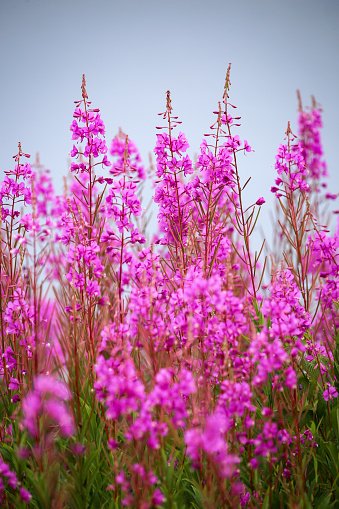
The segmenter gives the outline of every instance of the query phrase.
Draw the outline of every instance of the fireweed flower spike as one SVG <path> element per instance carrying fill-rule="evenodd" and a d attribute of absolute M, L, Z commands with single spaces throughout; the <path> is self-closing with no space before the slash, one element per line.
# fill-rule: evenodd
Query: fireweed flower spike
<path fill-rule="evenodd" d="M 107 220 L 113 219 L 115 228 L 113 230 L 108 224 L 102 236 L 102 242 L 107 244 L 106 250 L 109 257 L 118 267 L 115 273 L 115 277 L 118 289 L 118 303 L 120 318 L 121 321 L 124 310 L 123 295 L 125 286 L 129 283 L 129 279 L 127 267 L 131 262 L 134 256 L 130 249 L 131 245 L 143 244 L 147 241 L 135 226 L 135 219 L 141 215 L 142 211 L 140 201 L 137 195 L 139 179 L 135 174 L 136 173 L 142 178 L 144 178 L 144 169 L 141 163 L 140 157 L 135 146 L 132 141 L 131 147 L 128 137 L 121 131 L 114 139 L 111 146 L 111 154 L 118 158 L 110 172 L 117 179 L 112 181 L 112 185 L 106 198 L 105 207 L 105 213 Z"/>
<path fill-rule="evenodd" d="M 55 434 L 59 431 L 61 435 L 68 437 L 73 434 L 74 430 L 73 420 L 68 410 L 65 402 L 69 400 L 71 395 L 67 386 L 51 376 L 41 375 L 34 380 L 34 389 L 28 394 L 23 401 L 22 406 L 24 414 L 23 425 L 31 435 L 37 438 L 41 435 L 41 425 L 45 434 Z"/>
<path fill-rule="evenodd" d="M 22 162 L 31 155 L 24 153 L 19 142 L 18 153 L 14 156 L 15 162 L 14 170 L 5 171 L 6 176 L 1 185 L 0 195 L 1 217 L 1 263 L 0 270 L 1 290 L 0 294 L 1 308 L 1 318 L 0 373 L 5 378 L 10 398 L 13 403 L 20 401 L 20 395 L 11 391 L 19 391 L 22 386 L 23 378 L 28 372 L 29 380 L 37 366 L 38 353 L 35 347 L 38 330 L 36 326 L 37 320 L 37 298 L 31 299 L 28 288 L 31 281 L 34 296 L 36 296 L 35 276 L 36 268 L 28 271 L 26 265 L 29 261 L 29 254 L 26 247 L 31 245 L 30 233 L 34 231 L 34 237 L 39 230 L 39 223 L 34 212 L 35 208 L 34 199 L 34 173 L 29 162 Z M 24 208 L 32 206 L 34 215 L 22 213 Z M 33 256 L 35 265 L 38 260 Z"/>
<path fill-rule="evenodd" d="M 301 144 L 305 165 L 309 172 L 309 180 L 313 188 L 315 193 L 319 193 L 320 189 L 319 185 L 323 177 L 327 177 L 328 176 L 326 163 L 323 158 L 323 151 L 321 141 L 320 130 L 323 126 L 321 116 L 322 110 L 313 97 L 311 110 L 304 111 L 302 107 L 301 97 L 298 90 L 299 107 L 298 126 L 298 135 L 301 141 Z"/>
<path fill-rule="evenodd" d="M 157 142 L 154 150 L 157 164 L 156 175 L 159 180 L 155 193 L 154 201 L 159 204 L 159 209 L 158 220 L 161 231 L 165 234 L 161 241 L 163 245 L 168 244 L 175 250 L 176 256 L 180 257 L 182 267 L 185 267 L 184 248 L 188 239 L 187 239 L 190 210 L 190 193 L 185 184 L 184 179 L 186 176 L 192 174 L 193 170 L 192 163 L 188 155 L 184 156 L 189 146 L 184 134 L 181 131 L 176 138 L 172 131 L 180 123 L 176 117 L 172 115 L 173 108 L 171 104 L 170 92 L 167 90 L 166 111 L 158 114 L 167 122 L 167 127 L 161 127 L 162 133 L 157 134 Z"/>
<path fill-rule="evenodd" d="M 101 282 L 103 275 L 104 267 L 101 256 L 100 239 L 105 221 L 104 217 L 100 217 L 100 205 L 104 196 L 105 189 L 100 193 L 97 188 L 96 182 L 106 183 L 104 178 L 96 176 L 96 169 L 102 166 L 104 168 L 111 165 L 106 156 L 107 148 L 104 138 L 105 128 L 98 109 L 91 108 L 91 103 L 88 99 L 85 77 L 83 75 L 82 88 L 82 100 L 76 102 L 76 107 L 74 111 L 74 119 L 70 127 L 72 134 L 72 140 L 77 141 L 70 154 L 78 161 L 71 164 L 71 171 L 75 173 L 75 178 L 72 185 L 73 197 L 69 200 L 67 213 L 64 223 L 64 237 L 69 248 L 67 255 L 68 269 L 66 277 L 70 285 L 74 290 L 73 299 L 83 303 L 78 309 L 75 308 L 70 318 L 75 324 L 76 318 L 74 313 L 80 312 L 79 319 L 87 321 L 87 351 L 94 361 L 96 355 L 95 338 L 95 319 L 98 302 L 101 297 Z"/>

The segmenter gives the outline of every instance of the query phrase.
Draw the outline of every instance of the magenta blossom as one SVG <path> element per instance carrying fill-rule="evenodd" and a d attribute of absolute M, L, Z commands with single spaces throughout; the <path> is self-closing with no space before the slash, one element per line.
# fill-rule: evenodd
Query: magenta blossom
<path fill-rule="evenodd" d="M 38 435 L 41 422 L 40 418 L 43 416 L 46 418 L 42 422 L 49 422 L 48 431 L 52 431 L 59 430 L 63 436 L 69 436 L 73 434 L 74 430 L 73 420 L 65 403 L 71 396 L 68 387 L 62 382 L 57 380 L 51 376 L 41 375 L 35 378 L 34 390 L 29 392 L 23 401 L 22 406 L 24 414 L 23 424 L 30 434 L 34 436 Z"/>
<path fill-rule="evenodd" d="M 338 393 L 335 387 L 331 386 L 330 383 L 327 383 L 328 387 L 323 393 L 323 398 L 324 396 L 325 401 L 332 400 L 337 397 L 338 397 Z"/>

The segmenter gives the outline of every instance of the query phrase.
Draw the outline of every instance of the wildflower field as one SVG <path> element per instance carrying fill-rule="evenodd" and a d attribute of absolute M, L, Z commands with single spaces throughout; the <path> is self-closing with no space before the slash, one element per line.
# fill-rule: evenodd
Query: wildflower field
<path fill-rule="evenodd" d="M 30 165 L 21 143 L 1 185 L 0 300 L 1 339 L 0 460 L 0 506 L 6 508 L 188 508 L 339 508 L 339 225 L 332 211 L 337 195 L 326 186 L 327 171 L 321 144 L 321 110 L 314 99 L 310 108 L 304 108 L 299 95 L 299 112 L 295 129 L 289 122 L 276 156 L 271 190 L 275 197 L 272 251 L 267 250 L 264 240 L 260 249 L 253 252 L 253 235 L 264 197 L 248 205 L 241 169 L 242 157 L 251 157 L 252 147 L 236 133 L 240 118 L 231 100 L 229 65 L 222 97 L 216 99 L 213 123 L 196 152 L 195 162 L 187 154 L 188 144 L 169 92 L 164 99 L 165 111 L 159 114 L 154 161 L 145 166 L 133 141 L 122 131 L 106 146 L 104 123 L 97 108 L 91 105 L 83 76 L 80 100 L 76 100 L 70 131 L 71 164 L 62 195 L 55 194 L 49 173 L 37 162 Z M 142 193 L 147 178 L 153 181 L 154 201 L 158 209 L 158 232 L 148 232 L 148 206 Z"/>

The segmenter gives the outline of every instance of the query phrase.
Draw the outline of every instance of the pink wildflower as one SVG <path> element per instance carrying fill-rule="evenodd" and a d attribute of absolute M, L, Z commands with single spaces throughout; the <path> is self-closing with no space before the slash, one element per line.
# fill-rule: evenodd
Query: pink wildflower
<path fill-rule="evenodd" d="M 324 396 L 325 401 L 332 400 L 337 397 L 338 397 L 338 393 L 335 387 L 331 386 L 330 383 L 327 383 L 328 387 L 323 393 L 323 398 Z"/>

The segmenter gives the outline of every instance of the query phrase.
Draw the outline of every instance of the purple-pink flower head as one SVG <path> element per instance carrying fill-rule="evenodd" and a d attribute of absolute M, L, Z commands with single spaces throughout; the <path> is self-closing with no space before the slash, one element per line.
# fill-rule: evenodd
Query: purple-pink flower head
<path fill-rule="evenodd" d="M 34 436 L 38 435 L 40 429 L 41 417 L 44 417 L 43 423 L 48 423 L 48 431 L 54 430 L 58 429 L 63 436 L 69 436 L 73 434 L 74 430 L 74 426 L 72 417 L 68 410 L 65 401 L 69 400 L 71 396 L 69 389 L 63 382 L 56 380 L 53 376 L 39 375 L 35 380 L 34 389 L 28 393 L 23 401 L 22 406 L 24 414 L 23 424 L 29 433 Z"/>
<path fill-rule="evenodd" d="M 29 491 L 22 487 L 20 489 L 20 496 L 23 501 L 27 503 L 29 503 L 32 497 L 32 496 Z"/>
<path fill-rule="evenodd" d="M 154 505 L 162 505 L 162 503 L 166 500 L 164 495 L 163 494 L 160 490 L 159 488 L 155 488 L 157 489 L 154 491 L 152 500 Z"/>
<path fill-rule="evenodd" d="M 331 386 L 330 383 L 327 383 L 328 387 L 323 393 L 323 398 L 324 396 L 325 401 L 332 400 L 337 397 L 338 397 L 338 393 L 335 387 Z"/>

